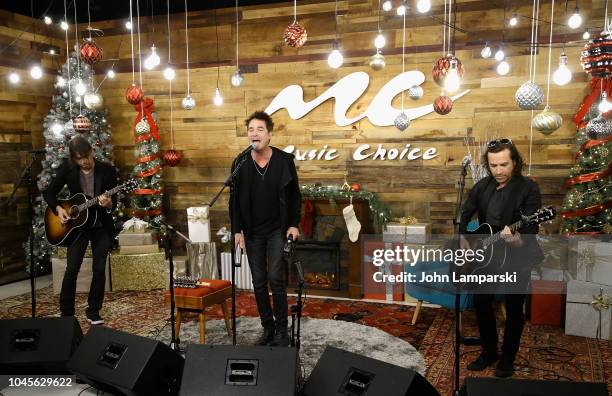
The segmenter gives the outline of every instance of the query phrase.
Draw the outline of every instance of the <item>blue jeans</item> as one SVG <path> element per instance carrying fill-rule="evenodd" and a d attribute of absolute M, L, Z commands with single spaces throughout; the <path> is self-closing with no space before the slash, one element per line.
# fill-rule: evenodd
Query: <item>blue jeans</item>
<path fill-rule="evenodd" d="M 246 249 L 253 282 L 254 292 L 262 326 L 266 328 L 287 329 L 288 306 L 286 289 L 287 285 L 287 265 L 283 257 L 283 250 L 285 238 L 280 229 L 266 235 L 254 235 L 246 237 Z M 268 291 L 268 281 L 271 287 L 274 311 L 271 306 Z"/>

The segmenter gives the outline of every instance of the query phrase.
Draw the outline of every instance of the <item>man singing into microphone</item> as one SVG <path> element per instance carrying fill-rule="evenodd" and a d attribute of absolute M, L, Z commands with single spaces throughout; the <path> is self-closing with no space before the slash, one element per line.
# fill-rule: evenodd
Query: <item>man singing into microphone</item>
<path fill-rule="evenodd" d="M 257 111 L 249 116 L 246 122 L 248 137 L 253 149 L 235 159 L 232 167 L 232 171 L 240 160 L 246 156 L 245 162 L 238 172 L 230 197 L 230 208 L 231 226 L 234 233 L 236 247 L 246 248 L 249 263 L 251 270 L 256 301 L 264 332 L 256 344 L 263 345 L 288 346 L 289 342 L 287 331 L 288 306 L 286 289 L 287 285 L 287 266 L 283 258 L 283 246 L 290 235 L 295 241 L 299 235 L 298 226 L 301 208 L 301 197 L 296 169 L 293 161 L 294 156 L 269 145 L 274 124 L 270 116 L 262 111 Z M 274 310 L 271 306 L 268 293 L 268 281 L 271 287 Z"/>

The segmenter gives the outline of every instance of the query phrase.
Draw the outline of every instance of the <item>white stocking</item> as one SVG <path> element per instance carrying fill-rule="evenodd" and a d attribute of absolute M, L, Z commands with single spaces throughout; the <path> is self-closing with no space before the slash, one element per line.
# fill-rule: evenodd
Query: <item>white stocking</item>
<path fill-rule="evenodd" d="M 361 231 L 361 225 L 356 216 L 353 205 L 351 204 L 343 209 L 343 215 L 345 219 L 349 236 L 349 240 L 352 242 L 356 242 L 358 240 L 360 229 Z"/>

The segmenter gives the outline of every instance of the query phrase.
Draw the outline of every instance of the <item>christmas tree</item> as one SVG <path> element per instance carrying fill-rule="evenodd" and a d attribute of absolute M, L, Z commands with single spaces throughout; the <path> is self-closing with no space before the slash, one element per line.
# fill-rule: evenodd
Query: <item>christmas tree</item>
<path fill-rule="evenodd" d="M 563 220 L 560 232 L 566 234 L 583 233 L 612 234 L 612 179 L 611 175 L 612 163 L 612 123 L 608 118 L 611 114 L 607 97 L 612 90 L 612 84 L 608 85 L 608 81 L 595 77 L 591 80 L 591 93 L 585 99 L 574 120 L 578 128 L 576 139 L 579 148 L 576 154 L 575 165 L 571 168 L 566 185 L 568 189 L 563 204 L 562 210 Z"/>
<path fill-rule="evenodd" d="M 69 158 L 68 141 L 77 134 L 88 139 L 93 149 L 95 160 L 113 163 L 114 159 L 113 147 L 110 143 L 111 135 L 111 128 L 107 121 L 107 110 L 102 108 L 102 98 L 97 93 L 94 84 L 92 67 L 77 58 L 78 51 L 71 54 L 68 60 L 63 66 L 54 85 L 57 93 L 52 99 L 52 107 L 43 122 L 43 131 L 46 153 L 44 158 L 41 162 L 43 171 L 38 175 L 37 184 L 38 188 L 41 192 L 48 187 L 61 163 Z M 40 195 L 35 206 L 34 231 L 34 244 L 33 248 L 36 272 L 44 273 L 49 271 L 49 260 L 55 248 L 47 242 L 45 237 L 44 216 L 46 208 L 46 203 Z M 26 260 L 29 264 L 30 241 L 25 242 Z M 68 197 L 68 191 L 66 187 L 60 194 L 61 199 Z M 117 208 L 117 214 L 123 210 L 121 202 Z"/>

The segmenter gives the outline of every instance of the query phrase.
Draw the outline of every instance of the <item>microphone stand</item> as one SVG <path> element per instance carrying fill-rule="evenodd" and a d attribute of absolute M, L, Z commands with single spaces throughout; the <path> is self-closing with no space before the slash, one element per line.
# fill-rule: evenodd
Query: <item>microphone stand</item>
<path fill-rule="evenodd" d="M 231 245 L 231 275 L 232 297 L 232 344 L 236 346 L 236 297 L 235 274 L 235 268 L 241 265 L 240 261 L 236 261 L 235 236 L 235 230 L 230 230 L 231 234 L 230 247 Z M 248 152 L 243 155 L 238 157 L 236 161 L 236 165 L 234 171 L 228 176 L 220 190 L 209 204 L 209 208 L 212 208 L 213 206 L 225 189 L 227 187 L 233 188 L 236 177 L 240 169 L 246 161 Z"/>
<path fill-rule="evenodd" d="M 301 343 L 300 338 L 301 320 L 303 304 L 302 301 L 302 294 L 304 283 L 303 271 L 301 263 L 298 259 L 297 261 L 294 261 L 296 268 L 298 276 L 298 283 L 296 291 L 297 295 L 297 304 L 291 306 L 291 316 L 292 320 L 291 327 L 291 346 L 296 347 L 299 353 Z M 297 327 L 296 324 L 296 317 L 297 319 Z M 293 261 L 292 257 L 290 261 Z"/>
<path fill-rule="evenodd" d="M 28 211 L 30 218 L 30 236 L 29 251 L 30 255 L 29 270 L 31 301 L 31 317 L 36 318 L 36 299 L 35 278 L 34 251 L 33 247 L 34 243 L 35 226 L 34 221 L 33 196 L 33 184 L 31 168 L 39 155 L 43 154 L 41 151 L 33 150 L 29 152 L 32 154 L 32 159 L 22 172 L 19 180 L 8 199 L 1 205 L 7 207 L 15 201 L 16 190 L 25 184 L 27 186 L 28 204 Z"/>
<path fill-rule="evenodd" d="M 164 241 L 164 246 L 166 253 L 166 257 L 169 262 L 169 287 L 171 311 L 171 337 L 170 348 L 180 353 L 180 340 L 175 331 L 175 307 L 174 284 L 174 268 L 172 246 L 172 238 L 174 234 L 178 235 L 190 244 L 191 240 L 166 222 L 160 220 L 160 223 L 166 227 L 166 235 Z"/>

